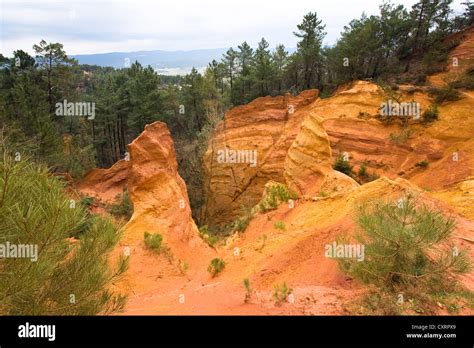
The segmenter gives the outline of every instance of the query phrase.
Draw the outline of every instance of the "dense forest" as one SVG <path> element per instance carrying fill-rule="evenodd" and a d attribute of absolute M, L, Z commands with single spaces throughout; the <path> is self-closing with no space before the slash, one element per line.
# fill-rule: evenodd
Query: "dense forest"
<path fill-rule="evenodd" d="M 305 89 L 318 88 L 322 98 L 329 96 L 341 84 L 358 79 L 369 79 L 391 83 L 406 83 L 423 84 L 426 76 L 442 69 L 446 62 L 448 51 L 458 43 L 447 40 L 449 36 L 474 24 L 474 3 L 465 1 L 463 14 L 455 14 L 451 7 L 452 0 L 420 0 L 410 9 L 388 2 L 381 5 L 379 14 L 371 16 L 364 15 L 345 26 L 336 45 L 324 47 L 325 25 L 316 13 L 308 13 L 296 27 L 297 48 L 291 55 L 283 45 L 271 46 L 264 37 L 254 49 L 246 42 L 228 50 L 220 61 L 212 61 L 202 74 L 195 69 L 183 77 L 159 76 L 150 66 L 145 67 L 136 62 L 123 69 L 83 65 L 69 58 L 62 44 L 42 41 L 34 46 L 34 57 L 21 50 L 14 51 L 13 57 L 0 56 L 0 103 L 1 141 L 14 156 L 26 155 L 36 161 L 47 164 L 53 172 L 66 173 L 78 179 L 93 167 L 107 167 L 126 156 L 127 144 L 140 134 L 146 124 L 159 120 L 167 124 L 174 139 L 181 174 L 187 184 L 192 207 L 194 212 L 202 205 L 202 156 L 213 128 L 229 108 L 246 103 L 258 97 L 288 93 L 296 94 Z M 57 114 L 57 104 L 66 102 L 94 103 L 94 117 L 64 117 Z"/>

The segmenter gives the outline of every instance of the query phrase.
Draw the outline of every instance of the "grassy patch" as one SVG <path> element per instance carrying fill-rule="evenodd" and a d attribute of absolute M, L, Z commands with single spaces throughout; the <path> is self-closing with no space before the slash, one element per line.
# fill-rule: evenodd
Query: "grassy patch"
<path fill-rule="evenodd" d="M 111 214 L 117 217 L 122 217 L 128 219 L 130 219 L 133 213 L 133 207 L 131 201 L 130 202 L 128 191 L 124 189 L 122 194 L 118 194 L 115 199 L 114 203 L 109 205 L 107 210 Z"/>
<path fill-rule="evenodd" d="M 433 104 L 423 113 L 422 118 L 424 123 L 429 123 L 434 121 L 438 119 L 439 115 L 438 107 L 437 104 Z"/>
<path fill-rule="evenodd" d="M 376 172 L 369 173 L 367 169 L 367 161 L 364 161 L 360 166 L 357 174 L 356 181 L 360 184 L 364 184 L 375 180 L 379 178 L 380 177 L 374 173 Z"/>
<path fill-rule="evenodd" d="M 474 90 L 474 68 L 470 68 L 457 80 L 452 83 L 453 88 L 458 88 L 470 90 Z"/>
<path fill-rule="evenodd" d="M 284 283 L 274 285 L 274 289 L 273 296 L 276 305 L 280 305 L 285 302 L 287 301 L 288 296 L 292 293 L 292 289 L 288 287 L 287 282 L 282 282 Z"/>
<path fill-rule="evenodd" d="M 252 289 L 250 284 L 250 280 L 247 278 L 246 277 L 243 281 L 243 283 L 245 290 L 245 295 L 244 302 L 246 303 L 250 302 L 251 297 L 252 293 Z"/>
<path fill-rule="evenodd" d="M 214 233 L 209 229 L 208 225 L 204 225 L 200 227 L 199 228 L 199 232 L 200 236 L 209 246 L 214 247 L 219 242 L 220 238 Z"/>
<path fill-rule="evenodd" d="M 244 232 L 250 223 L 254 215 L 253 211 L 251 208 L 241 207 L 241 215 L 234 220 L 230 225 L 230 230 L 233 232 Z"/>
<path fill-rule="evenodd" d="M 390 141 L 394 144 L 398 146 L 399 145 L 405 144 L 411 137 L 413 133 L 411 129 L 407 128 L 405 129 L 404 129 L 398 134 L 396 134 L 390 133 L 389 138 L 390 136 Z"/>
<path fill-rule="evenodd" d="M 214 258 L 211 262 L 208 268 L 208 271 L 214 279 L 218 274 L 222 272 L 225 267 L 225 263 L 223 259 L 218 258 Z"/>
<path fill-rule="evenodd" d="M 428 92 L 431 96 L 435 98 L 435 103 L 437 104 L 441 104 L 448 101 L 456 101 L 460 99 L 460 93 L 454 87 L 451 83 L 442 88 L 434 87 L 429 88 Z"/>
<path fill-rule="evenodd" d="M 276 221 L 274 224 L 274 228 L 278 230 L 285 231 L 286 229 L 285 223 L 282 221 Z"/>
<path fill-rule="evenodd" d="M 268 190 L 268 192 L 262 201 L 258 205 L 258 210 L 262 212 L 266 212 L 272 210 L 277 209 L 279 204 L 288 202 L 290 199 L 294 199 L 298 198 L 296 194 L 290 191 L 285 185 L 281 184 L 271 186 Z"/>
<path fill-rule="evenodd" d="M 153 250 L 155 252 L 160 253 L 162 249 L 162 243 L 163 239 L 162 235 L 158 233 L 154 234 L 152 234 L 148 232 L 144 232 L 144 240 L 145 246 L 149 249 Z"/>

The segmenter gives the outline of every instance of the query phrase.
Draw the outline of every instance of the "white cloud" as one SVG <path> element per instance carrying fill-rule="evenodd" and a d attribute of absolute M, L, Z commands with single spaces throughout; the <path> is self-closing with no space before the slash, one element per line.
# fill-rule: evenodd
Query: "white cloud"
<path fill-rule="evenodd" d="M 240 0 L 236 1 L 210 0 L 180 0 L 160 1 L 138 0 L 101 0 L 71 1 L 61 0 L 26 1 L 0 0 L 1 14 L 0 53 L 9 55 L 16 49 L 20 48 L 30 52 L 32 45 L 42 40 L 62 42 L 68 54 L 77 54 L 160 49 L 167 50 L 228 47 L 237 45 L 246 40 L 253 46 L 264 36 L 274 47 L 278 42 L 290 47 L 296 46 L 296 40 L 292 33 L 296 30 L 296 25 L 301 22 L 303 15 L 310 11 L 316 11 L 326 25 L 326 43 L 334 43 L 343 27 L 352 19 L 360 16 L 364 10 L 368 14 L 376 13 L 381 2 L 370 0 L 343 0 L 319 1 L 312 0 L 272 1 Z M 417 1 L 413 0 L 394 1 L 410 7 Z M 458 9 L 463 0 L 455 0 Z"/>

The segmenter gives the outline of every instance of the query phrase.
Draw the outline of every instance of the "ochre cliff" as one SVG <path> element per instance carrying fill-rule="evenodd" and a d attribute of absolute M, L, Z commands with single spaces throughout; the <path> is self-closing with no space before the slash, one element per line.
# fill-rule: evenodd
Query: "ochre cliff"
<path fill-rule="evenodd" d="M 241 205 L 252 206 L 258 202 L 266 182 L 272 180 L 283 183 L 300 195 L 316 195 L 320 192 L 334 192 L 358 185 L 353 181 L 331 169 L 337 155 L 343 154 L 347 155 L 356 174 L 363 162 L 370 175 L 409 179 L 424 189 L 435 190 L 448 187 L 474 174 L 474 157 L 470 151 L 474 137 L 474 117 L 469 117 L 474 102 L 472 92 L 462 92 L 459 100 L 438 105 L 439 119 L 435 122 L 425 125 L 419 120 L 409 120 L 405 127 L 395 121 L 390 124 L 382 122 L 379 115 L 381 104 L 389 98 L 376 84 L 365 81 L 357 81 L 339 89 L 331 98 L 306 100 L 304 107 L 293 101 L 296 107 L 293 116 L 284 114 L 292 99 L 272 98 L 260 98 L 247 105 L 229 111 L 210 142 L 205 158 L 207 200 L 205 221 L 210 224 L 228 222 L 238 214 Z M 258 151 L 258 165 L 253 168 L 246 163 L 237 165 L 217 162 L 216 149 L 229 147 L 236 150 L 250 148 Z M 401 86 L 399 93 L 404 102 L 416 102 L 420 104 L 421 114 L 433 104 L 434 100 L 424 88 Z M 429 162 L 426 169 L 416 165 L 421 162 Z M 280 103 L 279 114 L 274 105 Z"/>
<path fill-rule="evenodd" d="M 164 270 L 169 274 L 180 275 L 184 264 L 189 274 L 201 273 L 215 253 L 199 236 L 198 230 L 192 218 L 185 183 L 179 175 L 173 142 L 165 123 L 157 122 L 146 126 L 144 131 L 128 146 L 129 160 L 123 160 L 108 169 L 97 169 L 88 174 L 78 186 L 81 192 L 89 195 L 93 192 L 96 198 L 105 202 L 109 201 L 126 186 L 133 206 L 133 215 L 124 228 L 122 236 L 113 255 L 123 254 L 130 257 L 129 269 L 122 280 L 114 286 L 120 291 L 131 295 L 128 304 L 141 313 L 148 309 L 140 304 L 146 293 L 158 291 L 156 279 L 162 275 Z M 144 244 L 144 232 L 161 234 L 163 238 L 163 251 L 160 256 L 146 248 Z"/>
<path fill-rule="evenodd" d="M 205 178 L 206 206 L 204 210 L 204 220 L 210 224 L 231 220 L 240 213 L 241 206 L 251 207 L 260 200 L 264 185 L 270 180 L 280 182 L 284 181 L 283 167 L 288 150 L 298 133 L 307 111 L 308 105 L 318 97 L 318 90 L 306 91 L 295 97 L 289 95 L 277 97 L 269 97 L 259 98 L 246 105 L 237 107 L 228 112 L 223 121 L 219 123 L 204 158 L 206 176 Z M 225 151 L 226 148 L 230 150 L 256 150 L 257 161 L 254 167 L 249 163 L 218 163 L 218 151 Z"/>
<path fill-rule="evenodd" d="M 129 175 L 127 185 L 131 200 L 133 204 L 133 215 L 125 227 L 125 234 L 124 241 L 130 241 L 143 240 L 143 235 L 145 231 L 152 233 L 160 233 L 166 243 L 178 257 L 184 246 L 186 246 L 186 253 L 193 252 L 199 253 L 199 248 L 204 246 L 192 217 L 185 183 L 178 173 L 176 158 L 173 142 L 165 123 L 156 122 L 151 125 L 147 125 L 141 135 L 128 146 L 130 156 Z"/>

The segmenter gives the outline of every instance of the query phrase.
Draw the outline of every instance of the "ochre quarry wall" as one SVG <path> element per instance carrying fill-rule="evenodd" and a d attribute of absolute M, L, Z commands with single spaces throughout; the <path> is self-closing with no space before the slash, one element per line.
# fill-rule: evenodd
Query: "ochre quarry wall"
<path fill-rule="evenodd" d="M 309 105 L 318 97 L 318 90 L 308 90 L 295 97 L 290 96 L 270 97 L 259 98 L 246 105 L 237 107 L 229 111 L 225 116 L 224 120 L 218 124 L 204 157 L 205 169 L 205 179 L 206 205 L 203 211 L 205 221 L 210 224 L 229 222 L 240 213 L 241 206 L 251 207 L 260 200 L 265 184 L 270 180 L 284 183 L 284 165 L 288 150 L 298 134 Z M 257 160 L 255 166 L 250 163 L 231 163 L 227 162 L 219 163 L 218 159 L 219 151 L 227 150 L 243 150 L 256 151 Z"/>
<path fill-rule="evenodd" d="M 400 177 L 410 180 L 425 189 L 434 190 L 449 187 L 474 174 L 474 155 L 468 150 L 474 138 L 474 119 L 472 109 L 474 102 L 472 92 L 461 92 L 459 100 L 438 104 L 439 117 L 435 122 L 424 124 L 419 120 L 410 119 L 406 128 L 396 123 L 387 126 L 378 117 L 380 105 L 387 99 L 375 84 L 367 82 L 357 82 L 349 90 L 340 92 L 330 98 L 317 101 L 311 105 L 312 112 L 323 120 L 324 127 L 329 136 L 334 158 L 338 154 L 347 153 L 356 173 L 362 163 L 365 163 L 370 174 L 383 175 L 393 179 Z M 423 88 L 409 93 L 410 87 L 400 89 L 403 102 L 415 102 L 420 104 L 421 114 L 435 102 Z M 391 136 L 403 137 L 404 131 L 408 138 L 397 143 Z M 429 164 L 427 168 L 420 168 L 416 164 L 425 161 Z"/>
<path fill-rule="evenodd" d="M 422 115 L 434 102 L 434 98 L 429 95 L 426 87 L 400 86 L 401 102 L 414 102 L 420 105 L 420 120 L 410 118 L 404 127 L 399 121 L 386 124 L 380 120 L 380 106 L 389 99 L 379 86 L 369 81 L 356 81 L 340 88 L 331 98 L 319 99 L 315 91 L 307 91 L 296 97 L 259 98 L 247 105 L 230 110 L 217 128 L 204 157 L 205 173 L 206 206 L 204 210 L 204 220 L 211 225 L 229 222 L 239 214 L 241 206 L 251 207 L 259 201 L 265 185 L 270 180 L 283 183 L 300 195 L 316 195 L 320 192 L 333 192 L 357 185 L 354 181 L 339 173 L 334 173 L 332 166 L 337 155 L 346 154 L 356 174 L 363 162 L 372 177 L 383 176 L 393 179 L 400 177 L 407 179 L 428 190 L 445 189 L 460 182 L 474 174 L 474 157 L 470 150 L 474 136 L 474 119 L 471 115 L 474 102 L 472 92 L 462 91 L 459 100 L 438 104 L 439 116 L 437 121 L 427 124 L 421 122 Z M 256 150 L 258 154 L 257 166 L 253 167 L 246 163 L 219 163 L 217 151 L 227 148 L 233 150 Z M 416 166 L 421 162 L 428 162 L 428 168 Z M 288 113 L 289 105 L 293 105 L 294 113 Z"/>

